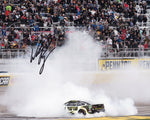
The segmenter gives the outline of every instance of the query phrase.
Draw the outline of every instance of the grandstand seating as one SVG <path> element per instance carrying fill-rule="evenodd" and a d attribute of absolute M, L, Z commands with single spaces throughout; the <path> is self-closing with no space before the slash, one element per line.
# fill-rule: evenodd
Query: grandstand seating
<path fill-rule="evenodd" d="M 48 0 L 42 0 L 40 3 L 40 0 L 0 0 L 0 27 L 1 31 L 0 40 L 0 49 L 3 53 L 2 49 L 14 49 L 13 45 L 16 44 L 15 49 L 23 49 L 27 46 L 30 46 L 34 37 L 35 37 L 36 41 L 43 38 L 50 39 L 46 37 L 54 33 L 54 27 L 57 26 L 57 34 L 53 34 L 59 36 L 59 33 L 66 31 L 73 26 L 79 29 L 83 29 L 87 31 L 97 40 L 102 43 L 105 51 L 104 56 L 121 56 L 122 52 L 126 52 L 127 48 L 133 50 L 127 50 L 135 52 L 135 49 L 140 49 L 141 45 L 145 51 L 145 44 L 148 44 L 148 48 L 146 48 L 146 53 L 150 47 L 150 4 L 149 0 L 107 0 L 109 1 L 101 0 L 82 0 L 80 1 L 72 0 L 72 2 L 69 0 L 65 1 L 65 0 L 52 1 Z M 55 42 L 58 41 L 56 36 L 54 39 L 52 38 Z M 44 33 L 48 34 L 45 38 L 42 34 Z M 149 43 L 145 43 L 146 40 Z M 134 54 L 129 54 L 132 56 Z M 11 9 L 11 11 L 8 10 Z"/>

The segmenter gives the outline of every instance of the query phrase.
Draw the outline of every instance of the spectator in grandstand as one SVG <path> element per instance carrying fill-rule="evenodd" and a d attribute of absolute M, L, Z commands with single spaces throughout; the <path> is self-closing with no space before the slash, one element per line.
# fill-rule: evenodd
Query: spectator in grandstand
<path fill-rule="evenodd" d="M 26 24 L 27 22 L 27 18 L 25 12 L 21 18 L 21 24 Z"/>
<path fill-rule="evenodd" d="M 2 34 L 2 37 L 6 36 L 6 25 L 4 23 L 1 30 Z"/>
<path fill-rule="evenodd" d="M 134 51 L 138 50 L 138 44 L 136 40 L 134 41 L 132 46 L 133 50 L 136 50 Z"/>
<path fill-rule="evenodd" d="M 16 41 L 12 41 L 14 42 L 11 42 L 10 48 L 13 49 L 18 49 L 19 47 L 18 43 Z"/>
<path fill-rule="evenodd" d="M 109 36 L 107 39 L 107 44 L 108 48 L 112 48 L 112 40 Z"/>
<path fill-rule="evenodd" d="M 5 45 L 3 41 L 1 41 L 0 44 L 0 49 L 4 49 L 5 47 Z"/>
<path fill-rule="evenodd" d="M 39 25 L 35 23 L 33 27 L 33 29 L 35 33 L 39 32 Z"/>
<path fill-rule="evenodd" d="M 147 18 L 146 15 L 143 15 L 143 22 L 146 23 L 147 22 Z"/>
<path fill-rule="evenodd" d="M 9 16 L 11 12 L 10 8 L 7 8 L 5 12 L 5 16 Z"/>
<path fill-rule="evenodd" d="M 137 20 L 138 22 L 138 17 L 136 13 L 134 13 L 133 20 L 133 24 L 136 25 Z"/>
<path fill-rule="evenodd" d="M 121 36 L 118 36 L 117 42 L 120 43 L 122 42 Z"/>
<path fill-rule="evenodd" d="M 58 34 L 58 30 L 56 25 L 54 28 L 54 35 L 57 35 Z"/>
<path fill-rule="evenodd" d="M 57 23 L 59 20 L 58 16 L 59 15 L 55 14 L 54 15 L 52 18 L 54 23 Z"/>
<path fill-rule="evenodd" d="M 144 45 L 140 42 L 138 46 L 139 50 L 143 51 L 144 49 Z"/>
<path fill-rule="evenodd" d="M 144 50 L 147 51 L 149 46 L 149 42 L 147 41 L 145 41 L 144 46 Z"/>
<path fill-rule="evenodd" d="M 15 40 L 18 44 L 20 40 L 19 32 L 17 30 L 16 35 L 14 39 L 14 42 Z"/>
<path fill-rule="evenodd" d="M 31 28 L 32 27 L 34 23 L 34 19 L 33 21 L 32 16 L 30 16 L 28 22 Z"/>
<path fill-rule="evenodd" d="M 121 51 L 120 50 L 119 42 L 117 41 L 115 45 L 116 47 L 117 52 Z"/>

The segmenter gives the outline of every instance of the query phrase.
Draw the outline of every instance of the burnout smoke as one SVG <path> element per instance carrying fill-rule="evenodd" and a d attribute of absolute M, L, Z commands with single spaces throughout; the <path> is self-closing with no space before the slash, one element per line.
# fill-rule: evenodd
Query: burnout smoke
<path fill-rule="evenodd" d="M 10 72 L 15 73 L 14 79 L 12 85 L 8 89 L 6 94 L 1 97 L 0 104 L 6 105 L 9 111 L 19 116 L 30 116 L 41 117 L 45 116 L 56 117 L 66 116 L 63 104 L 70 100 L 82 100 L 89 101 L 92 103 L 104 103 L 106 111 L 106 115 L 116 116 L 123 115 L 132 115 L 138 113 L 133 103 L 132 96 L 128 96 L 121 98 L 121 91 L 119 92 L 120 96 L 116 93 L 111 90 L 111 88 L 115 89 L 113 85 L 107 86 L 107 84 L 96 84 L 95 86 L 93 81 L 94 77 L 87 73 L 95 73 L 97 70 L 98 64 L 98 60 L 100 56 L 100 45 L 93 40 L 91 36 L 90 36 L 85 32 L 75 31 L 68 34 L 68 39 L 63 47 L 59 48 L 56 48 L 47 61 L 45 67 L 44 71 L 42 75 L 38 75 L 39 67 L 36 60 L 31 64 L 29 62 L 29 58 L 23 59 L 15 59 L 10 62 L 7 67 Z M 94 115 L 91 117 L 101 116 L 98 114 Z M 88 78 L 87 80 L 85 74 L 88 74 Z M 123 85 L 120 83 L 116 86 Z"/>

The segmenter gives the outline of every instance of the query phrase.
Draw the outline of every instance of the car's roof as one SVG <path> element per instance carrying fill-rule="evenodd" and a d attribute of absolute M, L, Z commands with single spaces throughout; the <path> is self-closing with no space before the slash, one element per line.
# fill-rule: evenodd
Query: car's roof
<path fill-rule="evenodd" d="M 88 104 L 90 104 L 84 101 L 78 100 L 71 100 L 67 102 L 64 104 L 71 103 L 77 103 L 81 102 L 82 103 L 83 102 Z"/>
<path fill-rule="evenodd" d="M 74 103 L 77 102 L 83 102 L 85 101 L 75 100 L 71 100 L 66 103 L 72 102 Z"/>

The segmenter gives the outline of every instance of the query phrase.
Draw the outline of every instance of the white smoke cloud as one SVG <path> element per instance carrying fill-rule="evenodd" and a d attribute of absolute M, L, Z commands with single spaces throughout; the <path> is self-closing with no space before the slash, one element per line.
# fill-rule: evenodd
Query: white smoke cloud
<path fill-rule="evenodd" d="M 116 83 L 104 84 L 100 84 L 92 85 L 94 77 L 88 77 L 87 81 L 84 73 L 94 73 L 97 71 L 98 61 L 100 54 L 101 49 L 98 43 L 97 43 L 85 32 L 76 31 L 76 32 L 68 34 L 68 40 L 64 46 L 60 48 L 56 48 L 47 61 L 45 67 L 44 71 L 42 75 L 38 75 L 38 71 L 40 67 L 37 64 L 37 59 L 33 63 L 29 63 L 29 58 L 23 59 L 15 59 L 7 66 L 10 72 L 17 73 L 12 84 L 8 89 L 8 91 L 5 95 L 1 96 L 1 100 L 0 103 L 6 105 L 9 111 L 17 115 L 22 116 L 29 116 L 44 117 L 48 116 L 55 117 L 65 116 L 66 115 L 63 104 L 70 100 L 82 100 L 89 101 L 92 103 L 104 103 L 106 110 L 106 115 L 113 116 L 128 115 L 132 115 L 138 113 L 134 105 L 134 100 L 133 102 L 132 97 L 127 97 L 121 98 L 122 94 L 121 91 L 115 94 L 115 89 L 113 85 L 117 85 L 118 80 Z M 96 114 L 91 116 L 101 116 Z M 122 83 L 118 83 L 118 86 L 123 84 Z M 128 92 L 122 92 L 128 94 Z"/>

